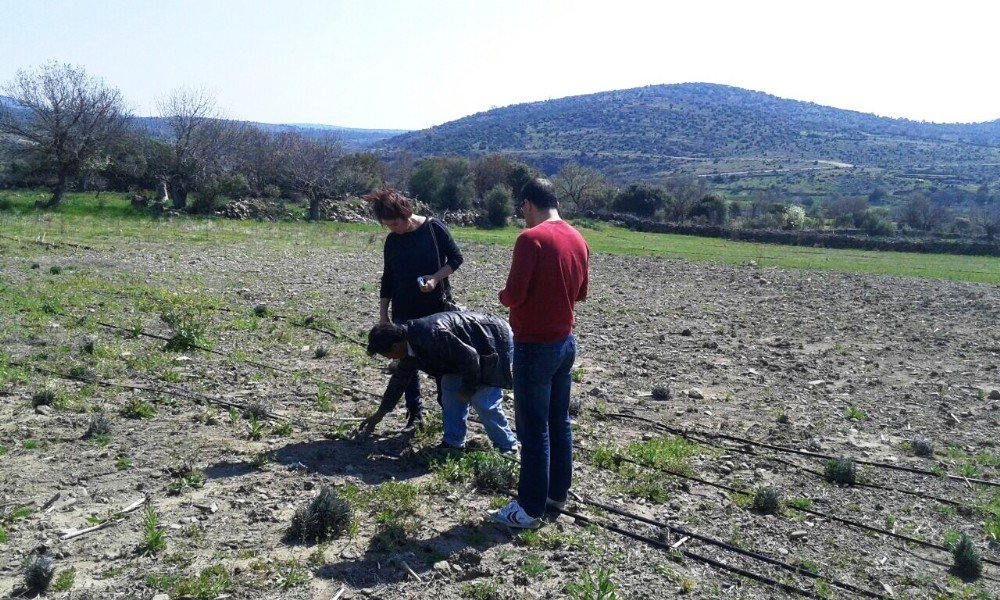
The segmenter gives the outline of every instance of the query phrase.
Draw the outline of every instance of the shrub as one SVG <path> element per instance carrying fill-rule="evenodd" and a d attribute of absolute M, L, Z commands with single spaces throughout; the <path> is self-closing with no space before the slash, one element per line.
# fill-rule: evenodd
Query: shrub
<path fill-rule="evenodd" d="M 93 439 L 99 436 L 108 436 L 111 432 L 111 422 L 106 413 L 102 411 L 93 415 L 86 431 L 83 436 L 84 439 Z"/>
<path fill-rule="evenodd" d="M 143 554 L 151 555 L 161 553 L 166 547 L 166 532 L 160 527 L 158 517 L 151 505 L 147 505 L 143 521 L 144 533 L 144 537 L 142 545 L 140 549 Z"/>
<path fill-rule="evenodd" d="M 652 387 L 652 397 L 657 400 L 669 400 L 672 396 L 672 391 L 668 384 L 660 384 Z"/>
<path fill-rule="evenodd" d="M 828 482 L 840 485 L 853 485 L 856 481 L 857 474 L 855 460 L 845 457 L 841 457 L 828 460 L 825 466 L 824 474 L 825 478 Z"/>
<path fill-rule="evenodd" d="M 952 550 L 954 561 L 953 572 L 960 577 L 974 579 L 979 577 L 982 573 L 983 566 L 981 557 L 979 553 L 975 548 L 973 542 L 963 533 L 960 540 L 954 546 Z"/>
<path fill-rule="evenodd" d="M 928 438 L 918 437 L 911 440 L 910 448 L 915 456 L 926 457 L 932 456 L 934 453 L 934 448 L 933 444 Z"/>
<path fill-rule="evenodd" d="M 781 502 L 780 493 L 777 489 L 770 487 L 763 487 L 756 490 L 753 500 L 753 509 L 757 512 L 763 514 L 774 514 L 778 512 Z"/>
<path fill-rule="evenodd" d="M 484 200 L 485 218 L 487 225 L 493 227 L 504 227 L 507 223 L 508 219 L 513 215 L 513 194 L 510 187 L 503 184 L 499 184 L 491 189 L 487 194 Z"/>
<path fill-rule="evenodd" d="M 564 590 L 567 596 L 574 600 L 617 600 L 616 586 L 610 577 L 610 571 L 602 567 L 595 572 L 589 570 L 585 571 L 580 582 L 568 584 Z"/>
<path fill-rule="evenodd" d="M 160 312 L 161 319 L 170 329 L 172 334 L 166 345 L 166 349 L 172 351 L 181 351 L 196 348 L 203 345 L 205 332 L 208 328 L 208 317 L 206 311 L 200 306 L 193 304 L 187 304 L 179 298 L 174 298 L 163 301 Z"/>
<path fill-rule="evenodd" d="M 32 596 L 44 594 L 48 589 L 55 575 L 55 567 L 52 559 L 46 556 L 37 556 L 29 563 L 25 570 L 24 580 L 26 591 Z"/>
<path fill-rule="evenodd" d="M 47 406 L 51 406 L 55 404 L 58 397 L 57 392 L 51 388 L 45 388 L 35 392 L 32 396 L 32 407 Z"/>
<path fill-rule="evenodd" d="M 353 518 L 353 510 L 349 502 L 344 499 L 334 490 L 327 486 L 323 486 L 318 496 L 306 507 L 302 507 L 296 510 L 286 536 L 286 540 L 308 543 L 322 542 L 340 535 L 347 531 Z"/>

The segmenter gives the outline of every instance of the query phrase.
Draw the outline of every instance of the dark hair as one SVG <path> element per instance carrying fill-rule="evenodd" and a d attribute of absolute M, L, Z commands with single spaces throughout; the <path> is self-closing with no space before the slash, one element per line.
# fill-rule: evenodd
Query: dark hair
<path fill-rule="evenodd" d="M 521 198 L 530 202 L 536 207 L 540 209 L 551 209 L 558 208 L 558 202 L 555 191 L 555 188 L 551 181 L 545 178 L 535 178 L 524 185 L 521 191 Z"/>
<path fill-rule="evenodd" d="M 392 221 L 402 219 L 409 219 L 413 214 L 412 204 L 406 196 L 394 188 L 388 187 L 384 187 L 379 190 L 366 195 L 364 199 L 371 203 L 371 207 L 375 217 L 379 221 Z"/>
<path fill-rule="evenodd" d="M 402 326 L 392 323 L 386 323 L 377 325 L 371 329 L 368 335 L 368 340 L 367 351 L 370 356 L 377 354 L 386 354 L 392 351 L 393 346 L 401 341 L 405 341 L 405 330 Z"/>

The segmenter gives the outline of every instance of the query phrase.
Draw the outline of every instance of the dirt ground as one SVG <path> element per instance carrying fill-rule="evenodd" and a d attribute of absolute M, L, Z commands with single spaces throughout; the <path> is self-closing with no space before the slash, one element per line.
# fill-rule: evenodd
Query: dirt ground
<path fill-rule="evenodd" d="M 828 597 L 852 597 L 848 591 L 689 538 L 670 552 L 564 515 L 552 518 L 538 535 L 519 535 L 482 521 L 485 512 L 507 498 L 430 472 L 437 432 L 404 435 L 402 406 L 368 440 L 348 435 L 356 420 L 372 411 L 387 380 L 384 361 L 370 359 L 356 345 L 300 324 L 361 338 L 376 316 L 381 241 L 369 238 L 345 253 L 294 246 L 130 243 L 104 250 L 5 243 L 0 254 L 0 347 L 8 360 L 90 380 L 159 390 L 104 387 L 27 369 L 0 379 L 0 513 L 6 541 L 0 544 L 0 594 L 12 594 L 24 583 L 23 568 L 37 554 L 51 557 L 58 573 L 75 573 L 69 591 L 48 591 L 54 598 L 562 598 L 603 570 L 620 598 L 778 598 L 793 594 L 680 555 L 685 550 Z M 590 299 L 578 307 L 575 442 L 583 448 L 621 450 L 659 440 L 664 431 L 632 414 L 667 426 L 722 433 L 795 449 L 999 481 L 1000 289 L 986 285 L 597 255 L 593 257 Z M 582 497 L 726 542 L 878 594 L 900 598 L 997 597 L 1000 568 L 987 563 L 983 578 L 965 583 L 951 572 L 951 554 L 794 510 L 764 516 L 751 510 L 746 497 L 639 467 L 615 470 L 579 450 L 573 490 Z M 1000 560 L 983 527 L 992 510 L 1000 510 L 999 488 L 949 478 L 859 466 L 860 482 L 924 494 L 831 484 L 795 465 L 823 472 L 823 460 L 722 441 L 697 447 L 685 473 L 749 492 L 770 486 L 813 510 L 942 545 L 965 532 L 985 559 Z M 358 504 L 353 530 L 321 546 L 284 541 L 293 514 L 326 486 L 368 495 L 388 483 L 416 494 L 399 543 L 379 543 L 387 511 Z M 471 245 L 453 283 L 457 298 L 472 309 L 496 314 L 510 249 Z M 161 298 L 208 301 L 206 340 L 219 355 L 195 349 L 165 351 L 163 341 L 134 333 L 170 336 Z M 573 501 L 570 510 L 674 546 L 685 537 Z M 167 541 L 160 552 L 145 548 L 145 507 L 123 515 L 118 511 L 146 498 Z M 255 440 L 247 417 L 205 400 L 268 409 Z M 192 578 L 218 565 L 229 584 L 197 588 Z M 111 419 L 108 435 L 83 439 L 98 410 Z M 910 443 L 920 437 L 933 443 L 933 456 L 915 457 Z M 480 425 L 472 424 L 470 446 L 488 447 Z M 64 532 L 103 523 L 105 527 L 67 540 Z M 33 406 L 46 388 L 54 392 L 53 406 Z"/>

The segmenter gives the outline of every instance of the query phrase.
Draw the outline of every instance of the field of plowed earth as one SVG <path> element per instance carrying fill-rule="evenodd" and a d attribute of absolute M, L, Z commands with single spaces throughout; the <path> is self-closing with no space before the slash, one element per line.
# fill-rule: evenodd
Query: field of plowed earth
<path fill-rule="evenodd" d="M 144 222 L 84 238 L 70 220 L 57 227 L 42 220 L 3 234 L 0 248 L 0 595 L 33 594 L 51 573 L 46 598 L 340 598 L 776 598 L 797 597 L 994 598 L 1000 588 L 1000 446 L 1000 289 L 993 285 L 595 254 L 591 296 L 578 310 L 579 361 L 575 373 L 575 499 L 539 531 L 517 534 L 482 521 L 486 511 L 506 502 L 513 466 L 493 453 L 437 454 L 441 419 L 432 399 L 429 430 L 404 435 L 401 407 L 368 439 L 355 439 L 350 431 L 373 409 L 388 378 L 385 361 L 369 359 L 356 343 L 375 320 L 382 233 L 363 228 L 173 220 Z M 453 278 L 457 298 L 472 309 L 494 313 L 510 259 L 510 247 L 465 243 L 466 263 Z M 295 511 L 305 511 L 326 487 L 324 516 L 341 517 L 326 541 L 290 539 Z M 469 447 L 488 448 L 481 426 L 473 424 Z"/>

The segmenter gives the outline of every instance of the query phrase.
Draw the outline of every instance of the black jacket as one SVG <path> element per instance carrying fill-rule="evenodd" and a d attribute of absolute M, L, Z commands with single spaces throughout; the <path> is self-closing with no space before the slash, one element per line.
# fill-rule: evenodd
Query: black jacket
<path fill-rule="evenodd" d="M 462 376 L 462 392 L 472 395 L 480 385 L 512 389 L 512 375 L 511 370 L 513 346 L 512 332 L 506 320 L 473 312 L 444 312 L 405 322 L 406 340 L 412 355 L 400 360 L 383 396 L 380 412 L 387 413 L 395 407 L 412 378 L 421 370 L 434 377 L 455 374 Z"/>

